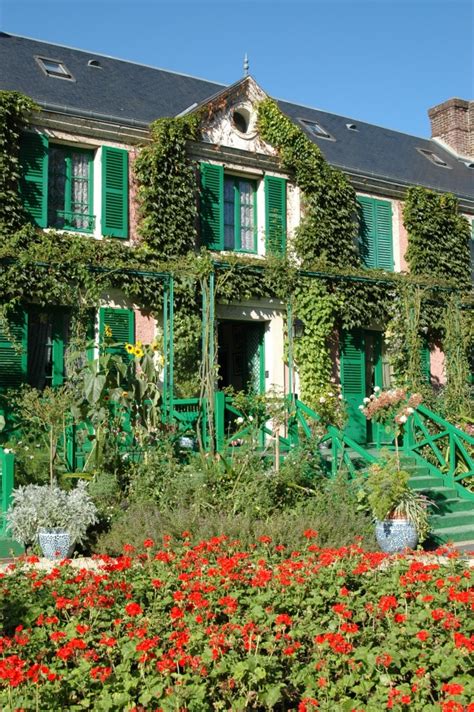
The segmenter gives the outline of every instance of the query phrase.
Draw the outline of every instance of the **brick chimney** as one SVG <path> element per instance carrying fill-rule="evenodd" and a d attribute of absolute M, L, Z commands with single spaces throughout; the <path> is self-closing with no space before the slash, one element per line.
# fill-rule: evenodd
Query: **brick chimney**
<path fill-rule="evenodd" d="M 431 122 L 431 128 L 432 138 L 437 138 L 443 141 L 459 155 L 471 157 L 474 156 L 474 101 L 469 101 L 458 98 L 452 98 L 428 110 L 428 115 Z"/>

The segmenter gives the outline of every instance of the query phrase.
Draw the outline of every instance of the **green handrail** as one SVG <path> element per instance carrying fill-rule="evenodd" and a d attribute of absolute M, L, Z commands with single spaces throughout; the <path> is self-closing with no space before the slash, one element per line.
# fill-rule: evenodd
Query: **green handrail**
<path fill-rule="evenodd" d="M 455 489 L 461 498 L 474 500 L 474 493 L 463 486 L 460 482 L 474 477 L 474 438 L 425 406 L 420 404 L 409 417 L 404 429 L 403 449 L 405 453 L 413 455 L 422 460 L 431 472 L 443 478 L 447 486 Z"/>
<path fill-rule="evenodd" d="M 329 443 L 331 447 L 331 474 L 334 478 L 343 463 L 346 467 L 350 477 L 353 477 L 362 470 L 355 467 L 354 461 L 358 459 L 363 462 L 362 472 L 372 464 L 377 462 L 377 457 L 373 455 L 335 426 L 329 425 L 326 428 L 326 432 L 320 440 L 320 446 Z M 321 419 L 318 413 L 297 399 L 295 400 L 296 411 L 295 416 L 297 422 L 301 427 L 305 436 L 309 437 L 312 433 L 310 421 L 308 423 L 308 418 L 315 423 L 321 423 Z"/>
<path fill-rule="evenodd" d="M 13 453 L 7 452 L 2 448 L 0 448 L 0 466 L 1 470 L 0 479 L 0 534 L 4 534 L 6 530 L 6 513 L 10 504 L 14 483 L 14 457 Z"/>

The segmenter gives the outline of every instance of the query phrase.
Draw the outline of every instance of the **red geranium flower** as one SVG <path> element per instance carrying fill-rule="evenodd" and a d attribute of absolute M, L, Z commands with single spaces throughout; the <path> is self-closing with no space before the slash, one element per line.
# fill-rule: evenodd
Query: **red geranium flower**
<path fill-rule="evenodd" d="M 125 606 L 125 610 L 128 615 L 131 616 L 136 616 L 142 614 L 143 611 L 140 605 L 134 602 L 131 602 Z"/>

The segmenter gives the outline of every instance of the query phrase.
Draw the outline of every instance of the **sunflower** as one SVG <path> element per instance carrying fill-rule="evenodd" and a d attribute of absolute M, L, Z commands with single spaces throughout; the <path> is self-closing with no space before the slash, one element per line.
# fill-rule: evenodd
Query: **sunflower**
<path fill-rule="evenodd" d="M 126 342 L 125 349 L 128 354 L 130 354 L 134 353 L 135 349 L 134 345 Z"/>
<path fill-rule="evenodd" d="M 111 328 L 109 325 L 105 325 L 104 331 L 105 337 L 110 338 L 112 337 L 113 333 Z"/>
<path fill-rule="evenodd" d="M 142 356 L 143 358 L 144 352 L 141 347 L 136 346 L 133 350 L 133 353 L 136 358 L 141 358 Z"/>

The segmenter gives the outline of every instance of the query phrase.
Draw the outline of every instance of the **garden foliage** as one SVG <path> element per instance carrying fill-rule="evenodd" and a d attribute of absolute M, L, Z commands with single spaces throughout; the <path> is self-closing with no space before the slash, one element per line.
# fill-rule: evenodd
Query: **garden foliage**
<path fill-rule="evenodd" d="M 74 568 L 66 560 L 48 572 L 35 568 L 36 557 L 9 567 L 0 580 L 0 614 L 4 631 L 0 641 L 0 699 L 3 710 L 159 710 L 164 711 L 245 710 L 375 712 L 382 710 L 437 712 L 472 712 L 474 691 L 472 658 L 474 635 L 470 570 L 450 552 L 442 564 L 438 557 L 390 556 L 365 552 L 358 544 L 336 549 L 320 548 L 315 530 L 309 529 L 301 534 L 298 549 L 276 544 L 265 534 L 246 549 L 239 541 L 219 537 L 194 541 L 187 530 L 175 542 L 166 537 L 162 546 L 147 538 L 138 552 L 128 545 L 120 557 L 97 556 L 94 569 Z"/>

